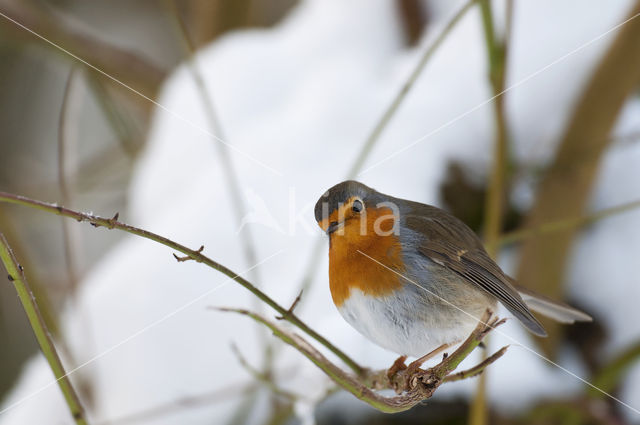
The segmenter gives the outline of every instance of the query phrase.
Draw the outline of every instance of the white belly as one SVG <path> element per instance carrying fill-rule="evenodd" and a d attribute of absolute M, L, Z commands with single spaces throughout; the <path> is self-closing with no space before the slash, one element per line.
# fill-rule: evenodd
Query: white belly
<path fill-rule="evenodd" d="M 347 322 L 362 334 L 377 344 L 398 354 L 419 357 L 429 352 L 443 344 L 453 344 L 461 341 L 467 337 L 477 324 L 477 320 L 448 305 L 427 304 L 409 288 L 385 297 L 375 297 L 366 295 L 360 290 L 352 288 L 350 296 L 339 308 L 341 314 Z"/>

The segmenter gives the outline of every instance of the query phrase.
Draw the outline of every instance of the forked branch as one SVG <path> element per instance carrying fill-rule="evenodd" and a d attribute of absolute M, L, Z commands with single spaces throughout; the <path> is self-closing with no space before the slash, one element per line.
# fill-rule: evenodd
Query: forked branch
<path fill-rule="evenodd" d="M 479 375 L 488 366 L 494 362 L 506 352 L 507 347 L 502 348 L 479 364 L 467 370 L 452 374 L 459 365 L 480 343 L 491 330 L 502 324 L 504 320 L 494 317 L 491 311 L 487 310 L 472 333 L 451 355 L 445 357 L 439 364 L 427 369 L 417 367 L 397 368 L 392 371 L 370 371 L 363 377 L 357 377 L 343 370 L 328 359 L 301 336 L 255 313 L 242 309 L 223 308 L 222 311 L 233 312 L 245 315 L 266 326 L 280 339 L 293 347 L 310 360 L 342 388 L 350 392 L 356 397 L 383 412 L 392 413 L 407 410 L 424 400 L 430 398 L 442 383 L 456 381 Z M 375 390 L 394 389 L 398 395 L 386 398 Z"/>

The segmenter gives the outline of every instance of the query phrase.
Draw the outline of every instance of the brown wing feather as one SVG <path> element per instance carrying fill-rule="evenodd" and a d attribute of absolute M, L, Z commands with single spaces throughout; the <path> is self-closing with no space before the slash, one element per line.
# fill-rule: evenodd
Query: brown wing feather
<path fill-rule="evenodd" d="M 481 241 L 473 231 L 460 220 L 446 212 L 431 206 L 419 204 L 411 214 L 405 216 L 406 226 L 424 236 L 418 248 L 419 252 L 433 261 L 453 271 L 466 280 L 496 298 L 520 321 L 533 333 L 540 336 L 546 336 L 545 330 L 528 308 L 516 290 L 510 283 L 507 277 L 485 251 Z"/>

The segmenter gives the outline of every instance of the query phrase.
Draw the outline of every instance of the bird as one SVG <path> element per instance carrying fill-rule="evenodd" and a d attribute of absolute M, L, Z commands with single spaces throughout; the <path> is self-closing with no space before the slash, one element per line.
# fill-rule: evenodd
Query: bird
<path fill-rule="evenodd" d="M 471 333 L 486 310 L 495 311 L 499 302 L 532 334 L 543 337 L 547 333 L 532 311 L 566 324 L 593 320 L 586 313 L 521 287 L 498 266 L 486 251 L 480 238 L 464 223 L 453 215 L 437 207 L 383 194 L 357 181 L 347 180 L 328 189 L 317 201 L 314 211 L 316 221 L 329 238 L 329 286 L 333 302 L 344 319 L 356 330 L 379 346 L 401 355 L 419 357 L 441 346 L 450 346 L 462 341 Z"/>

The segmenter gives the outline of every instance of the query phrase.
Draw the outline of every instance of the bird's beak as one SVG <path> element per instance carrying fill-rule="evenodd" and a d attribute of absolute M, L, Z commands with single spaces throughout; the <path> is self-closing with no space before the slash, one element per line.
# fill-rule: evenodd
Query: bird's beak
<path fill-rule="evenodd" d="M 329 223 L 329 225 L 326 230 L 326 233 L 329 235 L 343 226 L 344 223 L 342 222 L 332 221 L 334 222 Z"/>

